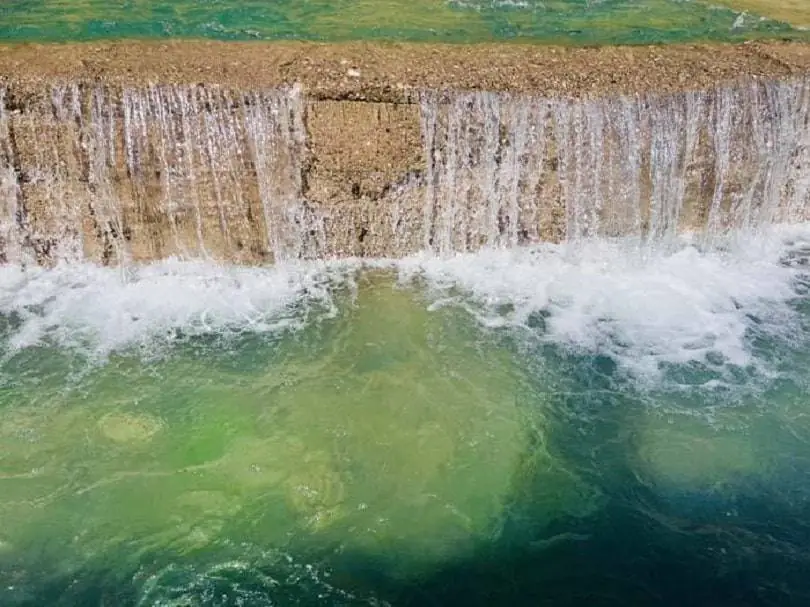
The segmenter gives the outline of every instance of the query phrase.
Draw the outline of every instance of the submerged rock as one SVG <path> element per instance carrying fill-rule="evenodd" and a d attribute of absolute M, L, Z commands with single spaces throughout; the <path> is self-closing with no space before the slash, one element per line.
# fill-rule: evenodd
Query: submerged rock
<path fill-rule="evenodd" d="M 295 489 L 289 500 L 313 531 L 338 541 L 348 549 L 387 564 L 389 574 L 405 575 L 466 554 L 497 537 L 507 504 L 514 499 L 530 499 L 537 507 L 536 515 L 547 522 L 563 515 L 589 513 L 593 495 L 575 475 L 564 470 L 547 451 L 533 451 L 532 471 L 525 469 L 530 427 L 542 422 L 524 376 L 512 354 L 472 326 L 457 309 L 430 311 L 415 291 L 397 287 L 384 278 L 372 276 L 363 278 L 352 305 L 329 331 L 330 337 L 322 348 L 287 361 L 283 374 L 294 379 L 283 386 L 276 384 L 261 419 L 262 427 L 297 436 L 309 451 L 291 470 L 286 485 Z"/>
<path fill-rule="evenodd" d="M 252 364 L 224 371 L 209 360 L 222 354 L 218 343 L 187 355 L 180 346 L 156 365 L 110 364 L 88 379 L 82 396 L 44 409 L 30 408 L 24 425 L 37 428 L 37 443 L 9 443 L 15 457 L 0 454 L 0 466 L 13 459 L 19 472 L 42 466 L 43 474 L 18 481 L 19 489 L 0 495 L 0 511 L 12 527 L 10 541 L 20 550 L 35 549 L 46 535 L 51 558 L 61 560 L 65 551 L 75 553 L 77 562 L 110 553 L 137 560 L 144 551 L 189 555 L 248 542 L 259 546 L 318 551 L 336 545 L 344 553 L 371 561 L 389 576 L 407 577 L 466 556 L 497 538 L 513 501 L 525 501 L 532 516 L 543 525 L 561 517 L 585 515 L 593 511 L 595 491 L 568 469 L 544 446 L 542 402 L 512 353 L 455 309 L 429 310 L 418 291 L 397 287 L 389 277 L 365 273 L 352 298 L 339 307 L 338 316 L 311 323 L 285 339 L 247 340 L 238 346 L 256 351 L 234 353 Z"/>
<path fill-rule="evenodd" d="M 285 482 L 287 502 L 295 513 L 303 518 L 311 528 L 318 530 L 328 527 L 332 521 L 341 516 L 343 504 L 346 498 L 346 488 L 340 474 L 325 452 L 313 452 L 306 455 Z"/>
<path fill-rule="evenodd" d="M 148 441 L 163 428 L 163 423 L 158 419 L 148 415 L 116 412 L 106 415 L 99 420 L 98 427 L 104 437 L 116 443 L 142 443 Z"/>
<path fill-rule="evenodd" d="M 697 492 L 724 491 L 766 474 L 767 464 L 757 453 L 758 444 L 746 430 L 744 425 L 733 426 L 711 421 L 708 417 L 693 414 L 651 411 L 645 414 L 638 439 L 637 465 L 646 481 L 664 492 Z M 729 412 L 725 417 L 732 417 L 734 412 Z"/>

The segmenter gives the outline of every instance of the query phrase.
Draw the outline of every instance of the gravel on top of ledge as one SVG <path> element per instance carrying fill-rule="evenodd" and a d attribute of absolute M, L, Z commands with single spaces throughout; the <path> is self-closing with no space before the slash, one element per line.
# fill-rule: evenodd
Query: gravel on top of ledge
<path fill-rule="evenodd" d="M 810 43 L 757 41 L 740 44 L 719 44 L 644 46 L 563 47 L 513 43 L 457 45 L 449 44 L 381 43 L 230 42 L 175 40 L 92 43 L 0 45 L 0 80 L 26 88 L 54 82 L 101 82 L 121 86 L 142 86 L 148 84 L 213 84 L 236 89 L 256 89 L 298 83 L 315 99 L 346 99 L 395 102 L 411 100 L 415 90 L 478 90 L 528 92 L 549 96 L 584 97 L 653 91 L 662 93 L 705 88 L 742 78 L 787 78 L 810 72 Z"/>

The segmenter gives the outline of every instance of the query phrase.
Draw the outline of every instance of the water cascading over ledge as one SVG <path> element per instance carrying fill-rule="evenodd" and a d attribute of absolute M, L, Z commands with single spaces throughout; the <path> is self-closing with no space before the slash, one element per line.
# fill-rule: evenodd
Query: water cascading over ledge
<path fill-rule="evenodd" d="M 299 257 L 306 255 L 306 239 L 295 230 L 307 219 L 289 214 L 305 212 L 301 184 L 305 138 L 299 94 L 293 91 L 247 94 L 234 99 L 226 92 L 202 88 L 162 87 L 114 92 L 101 88 L 84 88 L 73 85 L 54 88 L 44 107 L 0 116 L 6 166 L 5 170 L 16 182 L 3 188 L 6 223 L 6 258 L 33 252 L 37 258 L 64 259 L 88 257 L 105 262 L 160 258 L 175 255 L 187 257 L 235 257 L 260 261 L 270 255 Z"/>
<path fill-rule="evenodd" d="M 0 91 L 0 259 L 13 262 L 35 260 L 41 263 L 84 258 L 103 263 L 123 263 L 176 256 L 210 258 L 249 263 L 332 256 L 398 256 L 424 249 L 441 253 L 603 235 L 630 235 L 658 239 L 682 230 L 695 230 L 710 238 L 728 228 L 807 219 L 810 211 L 810 78 L 782 81 L 744 80 L 736 85 L 691 92 L 606 97 L 583 100 L 481 92 L 423 92 L 408 103 L 312 100 L 298 87 L 246 92 L 211 85 L 126 88 L 94 84 L 60 84 L 38 97 L 17 96 L 12 85 Z"/>

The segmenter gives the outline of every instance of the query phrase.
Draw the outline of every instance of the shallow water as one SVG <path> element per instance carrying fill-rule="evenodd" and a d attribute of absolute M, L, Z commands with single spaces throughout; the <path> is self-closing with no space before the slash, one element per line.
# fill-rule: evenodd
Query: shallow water
<path fill-rule="evenodd" d="M 580 604 L 733 605 L 801 604 L 810 594 L 807 514 L 810 417 L 807 363 L 810 347 L 810 226 L 736 235 L 724 243 L 600 241 L 395 262 L 346 262 L 251 269 L 178 261 L 118 270 L 75 265 L 48 270 L 0 267 L 0 441 L 0 605 L 401 605 Z"/>
<path fill-rule="evenodd" d="M 9 0 L 0 7 L 0 39 L 11 41 L 70 41 L 96 39 L 184 37 L 235 40 L 266 39 L 349 40 L 383 39 L 468 42 L 520 39 L 569 44 L 651 43 L 714 40 L 739 40 L 764 37 L 807 37 L 806 32 L 796 28 L 806 24 L 806 9 L 785 7 L 771 0 L 729 0 L 725 2 L 690 0 L 422 0 L 411 1 L 299 0 L 210 0 L 202 3 L 185 0 Z"/>

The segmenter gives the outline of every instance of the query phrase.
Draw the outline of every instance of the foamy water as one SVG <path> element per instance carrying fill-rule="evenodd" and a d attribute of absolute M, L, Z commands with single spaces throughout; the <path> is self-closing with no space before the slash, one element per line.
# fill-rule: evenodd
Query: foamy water
<path fill-rule="evenodd" d="M 739 233 L 719 246 L 703 249 L 688 240 L 650 246 L 627 240 L 599 240 L 507 250 L 491 250 L 449 257 L 419 256 L 399 261 L 345 261 L 258 268 L 229 267 L 207 262 L 167 261 L 141 267 L 118 269 L 66 264 L 53 269 L 0 267 L 0 314 L 13 318 L 4 345 L 9 352 L 46 342 L 62 346 L 92 348 L 98 355 L 152 342 L 170 342 L 178 331 L 185 335 L 237 332 L 269 333 L 301 325 L 315 306 L 321 314 L 333 312 L 332 291 L 364 268 L 397 268 L 403 281 L 425 278 L 433 305 L 458 305 L 470 310 L 485 326 L 529 329 L 533 338 L 560 345 L 575 353 L 610 355 L 626 373 L 647 384 L 657 382 L 667 365 L 702 364 L 717 367 L 749 367 L 767 374 L 768 368 L 753 355 L 749 342 L 752 330 L 787 341 L 803 339 L 792 303 L 797 296 L 797 281 L 805 271 L 804 266 L 784 262 L 792 252 L 810 248 L 810 226 L 782 226 L 751 234 Z"/>
<path fill-rule="evenodd" d="M 234 331 L 271 332 L 291 327 L 302 321 L 292 308 L 295 304 L 307 301 L 328 305 L 330 298 L 326 283 L 330 273 L 339 272 L 344 264 L 335 264 L 331 268 L 320 264 L 281 266 L 270 269 L 229 267 L 207 262 L 169 260 L 136 268 L 116 269 L 98 267 L 88 264 L 64 264 L 52 269 L 7 267 L 0 268 L 0 314 L 12 315 L 16 321 L 6 346 L 12 351 L 49 341 L 60 346 L 90 348 L 102 354 L 149 342 L 170 340 L 178 329 L 187 335 Z"/>
<path fill-rule="evenodd" d="M 544 315 L 544 332 L 532 331 L 543 340 L 565 346 L 576 352 L 611 355 L 629 374 L 648 383 L 658 380 L 666 364 L 705 363 L 736 366 L 761 365 L 752 356 L 747 337 L 752 329 L 788 340 L 797 339 L 797 317 L 790 303 L 797 296 L 796 281 L 806 269 L 783 262 L 786 254 L 810 246 L 810 227 L 779 227 L 757 234 L 738 234 L 720 247 L 702 250 L 688 240 L 648 247 L 626 240 L 595 240 L 582 243 L 511 250 L 493 250 L 445 259 L 416 259 L 403 262 L 407 273 L 423 273 L 437 290 L 449 293 L 447 302 L 474 303 L 472 310 L 485 324 L 531 328 L 538 312 Z"/>

